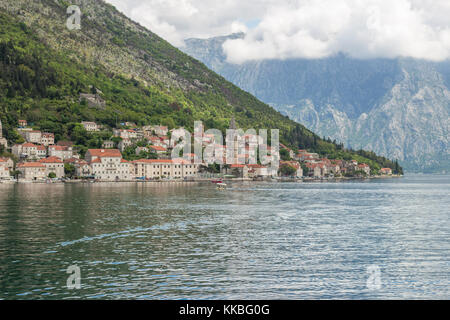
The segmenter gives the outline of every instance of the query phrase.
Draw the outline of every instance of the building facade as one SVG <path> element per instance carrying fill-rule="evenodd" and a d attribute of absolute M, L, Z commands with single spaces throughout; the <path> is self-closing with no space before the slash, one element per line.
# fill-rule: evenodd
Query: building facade
<path fill-rule="evenodd" d="M 133 179 L 133 168 L 131 163 L 123 159 L 121 154 L 119 150 L 115 149 L 89 149 L 87 152 L 85 157 L 92 169 L 92 175 L 97 179 L 106 181 L 129 180 Z"/>
<path fill-rule="evenodd" d="M 71 147 L 54 145 L 48 147 L 48 153 L 49 157 L 57 157 L 63 160 L 69 159 L 73 157 L 73 148 Z"/>
<path fill-rule="evenodd" d="M 46 167 L 46 176 L 48 177 L 50 173 L 54 173 L 56 176 L 56 178 L 61 178 L 65 176 L 64 169 L 64 164 L 63 162 L 60 158 L 52 156 L 54 157 L 50 157 L 43 159 L 42 159 L 38 162 L 42 164 Z"/>
<path fill-rule="evenodd" d="M 37 180 L 44 179 L 47 177 L 46 172 L 46 167 L 44 164 L 37 162 L 25 162 L 17 165 L 17 170 L 20 172 L 19 179 L 30 180 Z"/>
<path fill-rule="evenodd" d="M 198 176 L 199 165 L 193 163 L 189 161 L 180 160 L 158 159 L 142 159 L 133 161 L 134 169 L 134 173 L 135 177 L 149 179 L 172 178 L 177 179 L 181 179 Z"/>
<path fill-rule="evenodd" d="M 99 127 L 98 126 L 95 122 L 83 121 L 81 123 L 85 129 L 86 131 L 90 132 L 94 132 L 99 131 Z"/>

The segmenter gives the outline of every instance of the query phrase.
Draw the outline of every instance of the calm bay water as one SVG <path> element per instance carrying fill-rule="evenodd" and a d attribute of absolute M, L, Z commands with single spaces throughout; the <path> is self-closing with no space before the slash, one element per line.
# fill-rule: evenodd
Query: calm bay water
<path fill-rule="evenodd" d="M 450 176 L 415 175 L 402 178 L 334 183 L 235 183 L 226 191 L 217 190 L 210 184 L 175 183 L 145 184 L 139 183 L 64 185 L 40 185 L 34 184 L 0 185 L 0 299 L 322 299 L 450 299 Z M 81 269 L 81 289 L 67 290 L 67 270 L 73 264 Z M 380 270 L 378 286 L 366 285 L 373 275 L 367 270 Z"/>

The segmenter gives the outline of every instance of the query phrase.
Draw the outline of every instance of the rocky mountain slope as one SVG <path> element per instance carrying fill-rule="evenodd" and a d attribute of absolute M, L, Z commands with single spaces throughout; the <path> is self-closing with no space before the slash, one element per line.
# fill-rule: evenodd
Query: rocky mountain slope
<path fill-rule="evenodd" d="M 253 61 L 240 65 L 228 64 L 222 50 L 222 45 L 227 39 L 243 37 L 242 33 L 209 39 L 188 39 L 182 50 L 200 60 L 226 78 L 276 109 L 321 135 L 341 141 L 355 149 L 360 148 L 369 149 L 388 157 L 399 159 L 403 166 L 411 171 L 436 172 L 450 171 L 449 148 L 450 80 L 450 62 L 436 63 L 407 59 L 386 59 L 358 60 L 339 55 L 325 59 L 313 60 L 296 59 L 286 60 Z"/>

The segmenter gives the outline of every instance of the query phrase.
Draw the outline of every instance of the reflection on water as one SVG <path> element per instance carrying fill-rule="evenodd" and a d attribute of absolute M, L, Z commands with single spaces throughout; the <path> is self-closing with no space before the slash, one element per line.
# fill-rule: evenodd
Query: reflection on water
<path fill-rule="evenodd" d="M 450 298 L 449 283 L 450 267 L 449 176 L 424 176 L 397 179 L 336 183 L 237 183 L 225 191 L 217 190 L 210 184 L 176 183 L 133 183 L 44 185 L 32 184 L 0 185 L 0 299 L 70 299 L 74 298 L 133 299 L 270 299 L 307 299 Z M 81 290 L 68 290 L 66 270 L 72 264 L 81 268 Z M 381 273 L 381 290 L 367 288 L 369 266 L 379 266 Z"/>

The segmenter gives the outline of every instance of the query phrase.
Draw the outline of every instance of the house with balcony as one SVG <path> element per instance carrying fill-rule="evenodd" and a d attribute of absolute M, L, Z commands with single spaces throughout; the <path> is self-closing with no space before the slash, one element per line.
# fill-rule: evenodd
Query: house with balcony
<path fill-rule="evenodd" d="M 45 132 L 41 134 L 41 139 L 40 144 L 44 145 L 45 146 L 54 145 L 55 139 L 55 138 L 53 133 L 49 133 Z"/>

